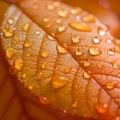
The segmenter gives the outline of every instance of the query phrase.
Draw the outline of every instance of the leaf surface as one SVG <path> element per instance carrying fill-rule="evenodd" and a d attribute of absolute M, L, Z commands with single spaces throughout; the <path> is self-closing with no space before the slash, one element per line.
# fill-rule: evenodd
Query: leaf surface
<path fill-rule="evenodd" d="M 62 3 L 49 1 L 48 0 L 42 1 L 35 0 L 30 2 L 27 0 L 20 0 L 17 4 L 19 8 L 13 5 L 9 9 L 6 17 L 3 24 L 2 29 L 3 34 L 2 38 L 4 51 L 5 50 L 8 61 L 13 67 L 13 69 L 18 78 L 34 95 L 39 97 L 40 102 L 44 104 L 51 104 L 52 107 L 61 111 L 66 112 L 75 116 L 91 118 L 98 119 L 119 119 L 120 114 L 119 110 L 120 100 L 119 87 L 120 89 L 119 79 L 120 81 L 119 70 L 119 59 L 120 55 L 119 46 L 119 41 L 111 36 L 108 29 L 102 24 L 101 24 L 97 18 L 79 8 L 73 8 Z"/>

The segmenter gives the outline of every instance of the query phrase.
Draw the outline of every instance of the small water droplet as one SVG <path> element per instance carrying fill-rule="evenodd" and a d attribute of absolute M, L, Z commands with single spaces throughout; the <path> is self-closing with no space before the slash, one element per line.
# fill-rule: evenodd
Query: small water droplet
<path fill-rule="evenodd" d="M 64 10 L 59 10 L 58 13 L 59 16 L 64 18 L 67 17 L 68 17 L 69 13 L 68 15 L 68 11 L 63 9 Z"/>
<path fill-rule="evenodd" d="M 108 109 L 108 105 L 106 104 L 97 104 L 95 107 L 98 113 L 103 114 L 105 114 L 106 113 Z"/>
<path fill-rule="evenodd" d="M 109 45 L 110 44 L 112 43 L 111 39 L 107 38 L 106 41 Z"/>
<path fill-rule="evenodd" d="M 95 37 L 92 39 L 93 43 L 98 44 L 99 44 L 101 40 L 97 37 Z"/>
<path fill-rule="evenodd" d="M 6 54 L 7 58 L 12 59 L 12 58 L 15 54 L 16 53 L 14 49 L 10 48 L 7 48 L 6 50 Z"/>
<path fill-rule="evenodd" d="M 27 40 L 24 44 L 24 47 L 28 48 L 32 47 L 32 43 L 28 41 Z"/>
<path fill-rule="evenodd" d="M 61 19 L 56 19 L 56 23 L 60 24 L 61 23 L 64 21 Z"/>
<path fill-rule="evenodd" d="M 83 53 L 83 49 L 77 48 L 75 51 L 75 55 L 78 56 L 79 56 L 83 55 L 84 51 Z"/>
<path fill-rule="evenodd" d="M 12 25 L 14 22 L 12 18 L 9 18 L 7 22 L 8 22 L 8 24 Z"/>
<path fill-rule="evenodd" d="M 48 34 L 46 35 L 49 40 L 54 40 L 54 38 L 50 35 Z"/>
<path fill-rule="evenodd" d="M 35 33 L 37 35 L 39 35 L 41 33 L 38 29 Z"/>
<path fill-rule="evenodd" d="M 8 38 L 13 37 L 14 33 L 12 30 L 8 29 L 2 29 L 2 34 L 3 32 L 4 37 Z"/>
<path fill-rule="evenodd" d="M 40 72 L 38 73 L 37 74 L 37 79 L 40 80 L 42 78 L 43 74 L 44 73 Z"/>
<path fill-rule="evenodd" d="M 21 70 L 23 66 L 23 60 L 20 58 L 16 58 L 14 62 L 14 66 L 16 70 Z"/>
<path fill-rule="evenodd" d="M 74 108 L 78 108 L 77 107 L 78 102 L 76 101 L 72 103 L 72 107 Z"/>
<path fill-rule="evenodd" d="M 99 27 L 98 28 L 98 34 L 101 36 L 105 36 L 106 34 L 106 32 L 103 28 Z"/>
<path fill-rule="evenodd" d="M 114 68 L 118 70 L 120 70 L 120 65 L 116 64 L 117 63 L 112 63 L 113 67 Z"/>
<path fill-rule="evenodd" d="M 75 8 L 73 8 L 70 10 L 71 14 L 75 15 L 78 14 L 82 13 L 82 9 L 77 7 Z"/>
<path fill-rule="evenodd" d="M 23 25 L 22 28 L 23 31 L 26 32 L 28 31 L 30 26 L 29 23 L 27 23 Z"/>
<path fill-rule="evenodd" d="M 64 72 L 65 73 L 67 74 L 68 73 L 71 71 L 71 67 L 70 66 L 66 66 L 68 67 L 65 67 Z"/>
<path fill-rule="evenodd" d="M 48 10 L 54 10 L 55 8 L 55 6 L 51 4 L 48 4 L 47 7 Z"/>
<path fill-rule="evenodd" d="M 78 22 L 71 22 L 70 24 L 69 22 L 69 26 L 74 29 L 82 32 L 91 32 L 91 27 L 84 23 Z"/>
<path fill-rule="evenodd" d="M 58 28 L 58 32 L 64 32 L 66 30 L 66 26 L 64 25 L 59 27 Z"/>
<path fill-rule="evenodd" d="M 80 42 L 80 37 L 78 36 L 72 36 L 72 38 L 71 38 L 73 43 L 77 43 L 76 44 Z"/>
<path fill-rule="evenodd" d="M 65 50 L 62 46 L 58 45 L 55 47 L 57 47 L 57 51 L 61 54 L 66 54 L 67 53 L 66 48 Z"/>
<path fill-rule="evenodd" d="M 112 81 L 111 82 L 107 82 L 106 84 L 106 88 L 110 90 L 111 90 L 115 87 L 116 83 L 117 82 Z"/>
<path fill-rule="evenodd" d="M 88 67 L 92 64 L 88 61 L 84 61 L 84 66 L 86 67 Z"/>
<path fill-rule="evenodd" d="M 27 89 L 32 90 L 33 89 L 33 85 L 31 85 L 27 87 L 29 88 Z"/>
<path fill-rule="evenodd" d="M 97 66 L 99 67 L 97 68 L 102 68 L 103 65 L 99 63 Z"/>
<path fill-rule="evenodd" d="M 120 40 L 119 39 L 115 39 L 114 37 L 113 42 L 115 45 L 120 47 Z"/>
<path fill-rule="evenodd" d="M 95 47 L 90 47 L 89 49 L 89 53 L 92 55 L 96 56 L 101 54 L 101 50 L 99 48 Z"/>
<path fill-rule="evenodd" d="M 48 55 L 48 51 L 42 51 L 41 56 L 45 58 L 48 57 L 49 53 Z"/>
<path fill-rule="evenodd" d="M 46 27 L 47 28 L 48 28 L 52 27 L 53 23 L 51 22 L 47 24 Z"/>
<path fill-rule="evenodd" d="M 86 72 L 85 71 L 83 75 L 85 79 L 87 79 L 91 78 L 89 74 Z"/>
<path fill-rule="evenodd" d="M 87 14 L 83 16 L 82 19 L 84 22 L 94 22 L 95 21 L 95 17 L 94 16 L 90 14 Z"/>
<path fill-rule="evenodd" d="M 42 20 L 45 22 L 49 22 L 49 19 L 50 18 L 46 17 Z"/>
<path fill-rule="evenodd" d="M 43 97 L 39 96 L 38 98 L 40 102 L 41 103 L 45 105 L 50 104 L 50 101 L 45 97 Z"/>
<path fill-rule="evenodd" d="M 53 88 L 57 88 L 56 89 L 63 87 L 68 84 L 69 80 L 67 77 L 63 76 L 55 75 L 57 76 L 54 76 L 52 80 Z"/>
<path fill-rule="evenodd" d="M 24 72 L 22 75 L 22 79 L 23 77 L 25 79 L 27 76 L 26 72 L 25 74 Z"/>
<path fill-rule="evenodd" d="M 109 48 L 111 49 L 108 49 L 107 53 L 110 55 L 114 55 L 115 53 L 115 49 L 113 48 Z"/>
<path fill-rule="evenodd" d="M 46 63 L 42 63 L 41 66 L 42 69 L 45 69 L 46 67 Z"/>

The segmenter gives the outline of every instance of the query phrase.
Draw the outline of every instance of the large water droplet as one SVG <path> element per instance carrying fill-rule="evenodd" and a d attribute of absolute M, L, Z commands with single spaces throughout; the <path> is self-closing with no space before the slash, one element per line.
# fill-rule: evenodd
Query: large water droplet
<path fill-rule="evenodd" d="M 40 102 L 41 103 L 45 105 L 50 104 L 50 101 L 45 97 L 43 97 L 39 96 L 38 98 Z"/>
<path fill-rule="evenodd" d="M 95 37 L 92 39 L 93 43 L 98 44 L 99 44 L 101 40 L 97 37 Z"/>
<path fill-rule="evenodd" d="M 84 22 L 94 22 L 95 21 L 95 17 L 94 16 L 90 14 L 87 14 L 83 16 L 82 19 Z"/>
<path fill-rule="evenodd" d="M 26 32 L 28 31 L 30 26 L 29 23 L 27 23 L 23 25 L 22 28 L 23 31 Z"/>
<path fill-rule="evenodd" d="M 4 37 L 8 38 L 13 37 L 14 33 L 12 30 L 8 29 L 2 29 L 2 34 L 3 32 Z"/>
<path fill-rule="evenodd" d="M 68 84 L 69 80 L 67 77 L 63 76 L 55 75 L 57 76 L 54 76 L 52 80 L 53 88 L 57 88 L 56 89 L 63 87 Z"/>
<path fill-rule="evenodd" d="M 108 109 L 108 105 L 106 104 L 97 104 L 95 107 L 98 113 L 101 114 L 105 114 L 106 113 Z"/>
<path fill-rule="evenodd" d="M 66 66 L 68 67 L 65 67 L 64 72 L 65 73 L 67 74 L 68 73 L 71 71 L 71 67 L 70 66 Z"/>
<path fill-rule="evenodd" d="M 72 36 L 72 38 L 71 38 L 73 43 L 77 43 L 76 44 L 80 42 L 80 37 L 78 36 Z"/>
<path fill-rule="evenodd" d="M 12 18 L 9 18 L 7 22 L 8 22 L 8 24 L 12 25 L 14 22 Z"/>
<path fill-rule="evenodd" d="M 95 47 L 90 47 L 89 49 L 89 53 L 92 55 L 96 56 L 101 54 L 101 50 L 99 48 Z"/>
<path fill-rule="evenodd" d="M 110 55 L 114 55 L 115 53 L 115 49 L 113 48 L 109 48 L 111 49 L 108 49 L 107 53 Z"/>
<path fill-rule="evenodd" d="M 48 51 L 42 51 L 41 56 L 45 58 L 46 57 L 48 57 L 49 53 L 48 55 Z"/>
<path fill-rule="evenodd" d="M 16 70 L 21 70 L 23 66 L 23 60 L 20 58 L 16 58 L 14 62 L 14 66 Z"/>
<path fill-rule="evenodd" d="M 6 54 L 7 58 L 11 59 L 15 54 L 16 53 L 14 49 L 11 48 L 7 48 L 6 50 Z"/>
<path fill-rule="evenodd" d="M 28 48 L 32 47 L 33 44 L 31 42 L 27 41 L 24 43 L 24 47 Z"/>
<path fill-rule="evenodd" d="M 75 55 L 78 56 L 84 55 L 82 54 L 84 53 L 82 47 L 81 49 L 79 48 L 78 47 L 75 51 Z"/>
<path fill-rule="evenodd" d="M 66 48 L 65 50 L 62 46 L 58 45 L 57 44 L 57 49 L 58 53 L 62 54 L 66 54 L 67 53 Z"/>
<path fill-rule="evenodd" d="M 70 24 L 69 22 L 69 26 L 74 29 L 82 32 L 91 32 L 91 27 L 84 23 L 78 22 L 71 22 Z"/>
<path fill-rule="evenodd" d="M 64 18 L 67 17 L 68 17 L 69 13 L 68 15 L 68 11 L 63 9 L 64 10 L 59 10 L 58 13 L 59 16 Z"/>
<path fill-rule="evenodd" d="M 59 27 L 58 28 L 58 32 L 64 32 L 66 30 L 66 26 L 64 25 Z"/>
<path fill-rule="evenodd" d="M 77 7 L 75 8 L 73 8 L 70 10 L 71 14 L 75 15 L 78 14 L 82 13 L 82 9 Z"/>
<path fill-rule="evenodd" d="M 112 81 L 106 83 L 106 88 L 110 90 L 113 90 L 111 89 L 115 88 L 116 82 Z"/>

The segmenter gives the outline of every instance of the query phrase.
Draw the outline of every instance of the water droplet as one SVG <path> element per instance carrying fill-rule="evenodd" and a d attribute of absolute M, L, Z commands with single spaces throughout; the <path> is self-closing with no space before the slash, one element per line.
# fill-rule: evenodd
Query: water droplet
<path fill-rule="evenodd" d="M 115 49 L 113 48 L 109 49 L 108 49 L 107 53 L 110 55 L 114 55 L 115 53 Z"/>
<path fill-rule="evenodd" d="M 56 19 L 56 23 L 60 24 L 61 23 L 64 21 L 61 19 Z"/>
<path fill-rule="evenodd" d="M 57 88 L 55 89 L 63 87 L 68 84 L 69 80 L 67 77 L 57 75 L 55 76 L 54 76 L 52 80 L 53 88 Z"/>
<path fill-rule="evenodd" d="M 94 16 L 90 14 L 87 14 L 83 16 L 82 19 L 84 22 L 94 22 L 95 21 L 95 17 Z"/>
<path fill-rule="evenodd" d="M 94 47 L 90 47 L 89 49 L 89 53 L 92 55 L 96 56 L 101 54 L 101 50 L 98 48 Z"/>
<path fill-rule="evenodd" d="M 75 8 L 73 8 L 70 10 L 71 14 L 76 15 L 76 14 L 80 14 L 82 11 L 82 9 L 77 7 Z"/>
<path fill-rule="evenodd" d="M 85 71 L 83 75 L 85 79 L 87 79 L 91 78 L 89 74 L 86 72 Z"/>
<path fill-rule="evenodd" d="M 55 6 L 52 5 L 52 4 L 48 4 L 50 5 L 47 5 L 47 9 L 50 10 L 54 10 Z"/>
<path fill-rule="evenodd" d="M 112 63 L 113 67 L 114 68 L 118 70 L 120 70 L 120 65 L 116 64 L 117 63 Z"/>
<path fill-rule="evenodd" d="M 29 88 L 27 89 L 32 90 L 33 89 L 33 85 L 31 85 L 27 87 Z"/>
<path fill-rule="evenodd" d="M 38 3 L 34 3 L 32 7 L 34 10 L 37 10 L 39 7 Z"/>
<path fill-rule="evenodd" d="M 46 28 L 48 28 L 52 27 L 53 23 L 48 23 L 46 26 Z"/>
<path fill-rule="evenodd" d="M 77 43 L 76 44 L 80 42 L 80 37 L 78 36 L 72 36 L 72 38 L 71 38 L 73 43 Z"/>
<path fill-rule="evenodd" d="M 41 103 L 45 105 L 50 104 L 50 101 L 45 97 L 43 97 L 39 96 L 38 98 L 40 102 Z"/>
<path fill-rule="evenodd" d="M 62 54 L 66 54 L 67 53 L 66 48 L 65 50 L 62 46 L 58 45 L 57 46 L 57 51 Z"/>
<path fill-rule="evenodd" d="M 120 40 L 119 39 L 115 39 L 114 37 L 113 42 L 115 45 L 120 47 Z"/>
<path fill-rule="evenodd" d="M 64 32 L 66 30 L 66 26 L 64 25 L 59 27 L 58 28 L 58 32 Z"/>
<path fill-rule="evenodd" d="M 22 28 L 23 31 L 26 32 L 28 31 L 30 26 L 29 23 L 27 23 L 23 25 Z"/>
<path fill-rule="evenodd" d="M 77 48 L 75 52 L 76 57 L 77 56 L 79 56 L 83 55 L 84 51 L 83 53 L 83 49 Z"/>
<path fill-rule="evenodd" d="M 7 48 L 6 50 L 6 54 L 7 58 L 11 59 L 15 54 L 16 53 L 14 49 L 11 48 Z"/>
<path fill-rule="evenodd" d="M 42 78 L 43 74 L 44 73 L 40 72 L 38 73 L 37 74 L 37 79 L 40 80 Z"/>
<path fill-rule="evenodd" d="M 32 47 L 32 43 L 28 41 L 27 40 L 24 44 L 24 47 L 28 48 Z"/>
<path fill-rule="evenodd" d="M 16 58 L 14 62 L 14 66 L 16 70 L 21 70 L 23 66 L 23 60 L 20 58 Z"/>
<path fill-rule="evenodd" d="M 46 35 L 49 40 L 54 40 L 54 38 L 50 35 L 48 34 Z"/>
<path fill-rule="evenodd" d="M 103 65 L 99 63 L 97 66 L 99 67 L 97 68 L 102 68 Z"/>
<path fill-rule="evenodd" d="M 12 18 L 9 18 L 7 22 L 8 22 L 8 24 L 12 25 L 14 23 Z"/>
<path fill-rule="evenodd" d="M 49 55 L 47 51 L 42 51 L 41 56 L 45 58 L 49 56 L 47 55 Z"/>
<path fill-rule="evenodd" d="M 112 81 L 111 82 L 107 82 L 106 84 L 106 88 L 110 90 L 111 90 L 115 87 L 116 83 L 117 82 Z"/>
<path fill-rule="evenodd" d="M 78 108 L 77 107 L 78 102 L 76 100 L 73 104 L 72 102 L 72 107 L 74 108 Z"/>
<path fill-rule="evenodd" d="M 112 43 L 111 39 L 107 38 L 106 41 L 109 45 L 110 44 Z"/>
<path fill-rule="evenodd" d="M 67 17 L 68 17 L 68 11 L 66 10 L 59 10 L 58 13 L 59 16 L 64 18 Z"/>
<path fill-rule="evenodd" d="M 47 17 L 42 20 L 45 22 L 49 22 L 49 18 Z"/>
<path fill-rule="evenodd" d="M 41 66 L 42 69 L 45 69 L 46 67 L 46 63 L 42 63 Z"/>
<path fill-rule="evenodd" d="M 98 34 L 101 36 L 105 36 L 106 34 L 106 32 L 103 28 L 99 27 L 98 28 Z"/>
<path fill-rule="evenodd" d="M 91 26 L 90 28 L 87 24 L 79 22 L 72 22 L 68 24 L 70 25 L 69 26 L 74 29 L 82 32 L 90 32 L 91 30 Z"/>
<path fill-rule="evenodd" d="M 68 73 L 71 71 L 71 67 L 70 66 L 66 66 L 68 67 L 65 67 L 64 72 L 65 73 L 67 74 Z"/>
<path fill-rule="evenodd" d="M 35 33 L 37 35 L 39 35 L 41 33 L 38 29 Z"/>
<path fill-rule="evenodd" d="M 6 29 L 2 29 L 2 34 L 3 32 L 4 37 L 8 38 L 13 37 L 14 33 L 12 30 Z"/>
<path fill-rule="evenodd" d="M 84 66 L 86 67 L 88 67 L 92 64 L 90 62 L 86 61 L 84 61 Z"/>
<path fill-rule="evenodd" d="M 25 74 L 24 72 L 22 75 L 22 79 L 23 77 L 25 79 L 27 76 L 26 72 Z"/>
<path fill-rule="evenodd" d="M 99 44 L 101 40 L 97 37 L 95 37 L 91 40 L 93 40 L 93 43 L 98 44 Z"/>

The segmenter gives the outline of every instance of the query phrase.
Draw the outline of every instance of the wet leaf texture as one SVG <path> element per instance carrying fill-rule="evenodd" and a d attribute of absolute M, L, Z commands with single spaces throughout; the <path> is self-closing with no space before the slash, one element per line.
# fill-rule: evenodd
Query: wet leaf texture
<path fill-rule="evenodd" d="M 120 41 L 114 38 L 110 35 L 109 31 L 97 18 L 81 9 L 82 8 L 73 8 L 62 3 L 48 0 L 31 0 L 33 1 L 25 0 L 19 0 L 16 7 L 15 5 L 11 5 L 6 14 L 4 21 L 2 25 L 2 44 L 6 54 L 7 59 L 9 63 L 12 67 L 14 72 L 17 76 L 18 80 L 22 82 L 26 88 L 39 98 L 39 101 L 43 104 L 50 104 L 53 108 L 64 112 L 72 115 L 86 118 L 103 119 L 119 120 L 120 114 L 120 86 L 119 82 L 120 78 L 119 74 L 120 70 L 120 64 L 119 60 L 120 56 Z"/>

